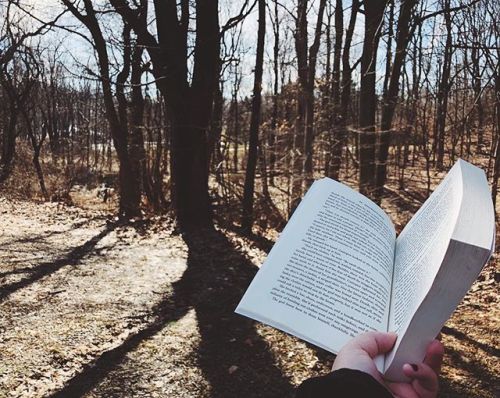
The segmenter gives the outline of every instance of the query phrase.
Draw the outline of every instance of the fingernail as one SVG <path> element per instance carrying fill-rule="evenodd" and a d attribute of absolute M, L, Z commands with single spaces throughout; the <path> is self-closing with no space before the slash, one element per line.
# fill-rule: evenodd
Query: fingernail
<path fill-rule="evenodd" d="M 415 364 L 410 364 L 413 370 L 413 371 L 417 372 L 418 370 L 418 366 Z"/>

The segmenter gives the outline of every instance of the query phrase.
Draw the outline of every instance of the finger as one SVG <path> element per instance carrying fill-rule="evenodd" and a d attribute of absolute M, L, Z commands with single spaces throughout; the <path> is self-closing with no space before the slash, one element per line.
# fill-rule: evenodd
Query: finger
<path fill-rule="evenodd" d="M 377 355 L 389 352 L 392 348 L 398 336 L 394 333 L 388 333 L 376 332 L 367 332 L 360 335 L 354 339 L 348 344 L 353 348 L 358 348 L 364 351 L 372 358 L 376 357 Z"/>
<path fill-rule="evenodd" d="M 435 373 L 439 374 L 443 358 L 444 352 L 444 347 L 442 343 L 437 340 L 433 340 L 427 348 L 426 355 L 424 361 L 425 364 L 432 368 Z"/>
<path fill-rule="evenodd" d="M 437 375 L 433 369 L 429 366 L 424 363 L 417 364 L 405 364 L 403 367 L 403 373 L 412 380 L 412 384 L 415 389 L 421 398 L 434 397 L 437 392 L 438 388 L 438 379 Z"/>

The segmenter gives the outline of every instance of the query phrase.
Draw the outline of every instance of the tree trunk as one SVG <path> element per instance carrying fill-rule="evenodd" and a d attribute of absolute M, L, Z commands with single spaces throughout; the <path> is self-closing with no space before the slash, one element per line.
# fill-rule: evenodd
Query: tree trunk
<path fill-rule="evenodd" d="M 217 86 L 220 36 L 218 14 L 218 0 L 199 0 L 195 1 L 196 11 L 196 34 L 192 64 L 192 77 L 190 85 L 188 73 L 188 37 L 190 17 L 190 4 L 188 0 L 180 0 L 180 14 L 176 2 L 168 2 L 154 1 L 157 37 L 151 33 L 126 0 L 109 0 L 115 9 L 129 23 L 149 53 L 157 86 L 166 102 L 171 123 L 171 195 L 179 226 L 184 231 L 213 226 L 208 188 L 209 162 L 208 135 L 215 91 Z M 142 7 L 148 1 L 141 0 Z"/>
<path fill-rule="evenodd" d="M 411 26 L 411 14 L 418 0 L 407 0 L 402 2 L 398 21 L 396 37 L 396 51 L 393 64 L 390 70 L 390 76 L 387 89 L 384 92 L 382 108 L 380 139 L 378 158 L 376 169 L 376 187 L 375 196 L 379 202 L 383 193 L 383 188 L 386 180 L 388 152 L 391 139 L 390 131 L 392 127 L 392 123 L 398 99 L 399 87 L 399 83 L 402 67 L 405 61 L 408 44 L 411 38 L 410 28 Z"/>
<path fill-rule="evenodd" d="M 337 114 L 334 142 L 332 149 L 332 162 L 329 175 L 335 179 L 339 178 L 340 171 L 342 160 L 342 151 L 347 143 L 347 126 L 349 107 L 351 95 L 352 82 L 350 60 L 350 53 L 351 45 L 360 4 L 359 0 L 353 0 L 351 10 L 350 20 L 346 34 L 343 52 L 342 53 L 342 73 L 340 89 L 340 108 Z"/>
<path fill-rule="evenodd" d="M 361 58 L 361 79 L 359 109 L 359 124 L 360 128 L 359 139 L 359 163 L 360 167 L 359 182 L 359 186 L 360 192 L 368 196 L 372 196 L 375 186 L 375 145 L 376 141 L 375 128 L 376 108 L 377 102 L 375 86 L 376 84 L 376 66 L 377 52 L 383 16 L 386 4 L 386 0 L 373 0 L 364 2 L 365 10 L 365 30 L 362 55 Z"/>
<path fill-rule="evenodd" d="M 494 172 L 492 184 L 492 196 L 494 208 L 496 214 L 496 208 L 498 188 L 498 182 L 500 175 L 500 58 L 498 58 L 497 63 L 494 74 L 494 80 L 495 84 L 494 91 L 496 121 L 495 125 L 496 133 L 496 147 L 494 167 Z"/>
<path fill-rule="evenodd" d="M 239 145 L 239 132 L 240 128 L 239 119 L 240 115 L 239 114 L 239 106 L 238 97 L 237 95 L 238 91 L 235 87 L 233 99 L 233 157 L 233 173 L 237 173 L 239 168 L 238 165 L 238 161 L 239 155 L 238 157 Z"/>
<path fill-rule="evenodd" d="M 446 118 L 447 114 L 450 85 L 450 79 L 452 55 L 452 24 L 450 10 L 450 0 L 444 0 L 443 8 L 445 11 L 444 15 L 446 30 L 446 38 L 441 77 L 437 97 L 436 122 L 435 121 L 434 137 L 436 148 L 436 167 L 441 169 L 443 166 L 445 147 L 445 136 Z"/>
<path fill-rule="evenodd" d="M 169 88 L 177 86 L 177 82 L 172 81 L 173 75 L 167 75 L 168 87 L 164 87 L 163 96 L 170 102 L 173 122 L 172 127 L 172 195 L 180 227 L 185 230 L 191 230 L 206 227 L 213 227 L 210 201 L 208 191 L 209 161 L 208 139 L 214 94 L 217 86 L 219 54 L 219 39 L 218 2 L 211 0 L 197 0 L 196 5 L 196 37 L 192 84 L 189 88 L 186 80 L 181 81 L 182 85 L 186 90 L 174 92 Z M 187 55 L 182 61 L 183 75 L 187 77 Z M 187 41 L 182 41 L 183 51 L 187 49 Z M 156 11 L 158 17 L 162 9 L 157 4 Z M 166 58 L 162 60 L 167 66 L 171 60 Z M 158 18 L 157 22 L 161 24 L 163 20 Z M 169 16 L 175 18 L 177 14 Z M 183 16 L 186 21 L 188 16 Z M 183 26 L 187 31 L 187 26 Z"/>
<path fill-rule="evenodd" d="M 292 202 L 291 207 L 292 213 L 298 204 L 302 195 L 303 172 L 304 162 L 305 125 L 306 121 L 306 105 L 308 69 L 308 29 L 307 16 L 308 0 L 298 0 L 297 11 L 295 39 L 295 44 L 297 59 L 298 73 L 297 96 L 297 112 L 295 124 L 295 132 L 293 146 L 294 151 L 293 156 L 293 169 L 291 198 Z"/>
<path fill-rule="evenodd" d="M 314 92 L 316 72 L 317 54 L 318 54 L 322 32 L 323 16 L 326 4 L 326 0 L 320 0 L 316 24 L 314 41 L 309 50 L 309 56 L 307 62 L 307 75 L 305 105 L 306 116 L 305 123 L 305 141 L 304 152 L 305 156 L 304 163 L 304 172 L 306 188 L 309 188 L 313 181 L 313 152 L 314 130 L 314 109 L 315 101 Z"/>
<path fill-rule="evenodd" d="M 265 30 L 266 17 L 265 19 L 266 7 L 265 0 L 258 0 L 258 7 L 259 17 L 258 24 L 258 31 L 256 60 L 252 104 L 252 109 L 249 136 L 249 148 L 244 187 L 244 194 L 242 204 L 243 211 L 242 216 L 242 228 L 245 233 L 251 235 L 253 222 L 253 210 L 255 182 L 255 175 L 257 160 L 259 140 L 259 129 L 261 109 L 261 95 L 263 68 Z"/>
<path fill-rule="evenodd" d="M 223 125 L 224 96 L 223 95 L 222 88 L 223 84 L 222 83 L 217 86 L 214 98 L 213 113 L 210 125 L 210 129 L 209 146 L 211 169 L 216 172 L 221 165 L 222 160 L 220 152 L 221 137 L 222 133 Z"/>
<path fill-rule="evenodd" d="M 478 45 L 479 47 L 479 43 L 476 39 L 472 44 L 471 56 L 472 66 L 472 80 L 474 95 L 474 104 L 475 112 L 477 116 L 477 150 L 481 151 L 484 143 L 483 140 L 484 130 L 483 132 L 484 117 L 484 113 L 482 101 L 481 97 L 482 91 L 481 87 L 480 64 L 480 59 Z M 473 33 L 476 35 L 476 32 Z"/>
<path fill-rule="evenodd" d="M 143 134 L 144 126 L 144 109 L 145 105 L 142 90 L 142 60 L 143 48 L 137 41 L 133 48 L 131 59 L 131 82 L 132 88 L 130 108 L 130 121 L 131 125 L 128 143 L 131 168 L 134 174 L 130 177 L 134 179 L 135 189 L 135 195 L 134 202 L 140 202 L 141 198 L 141 192 L 146 192 L 144 188 L 150 178 L 147 174 L 146 161 L 146 155 L 144 145 L 144 138 Z M 158 209 L 158 202 L 153 205 Z"/>
<path fill-rule="evenodd" d="M 40 162 L 40 148 L 33 148 L 34 150 L 33 159 L 33 163 L 35 170 L 39 183 L 42 194 L 46 202 L 49 200 L 49 196 L 46 187 L 42 168 Z"/>
<path fill-rule="evenodd" d="M 83 23 L 91 33 L 96 51 L 100 75 L 100 80 L 102 85 L 105 113 L 109 126 L 114 146 L 116 150 L 119 163 L 120 206 L 119 213 L 121 217 L 129 218 L 140 216 L 140 194 L 135 183 L 136 179 L 129 176 L 135 176 L 136 170 L 134 170 L 130 161 L 128 150 L 128 132 L 125 111 L 123 101 L 123 97 L 118 96 L 119 110 L 116 110 L 113 96 L 110 73 L 110 64 L 106 41 L 105 40 L 91 0 L 84 0 L 86 14 L 82 14 L 70 0 L 63 0 L 63 2 L 73 15 Z M 123 76 L 128 75 L 126 63 L 130 61 L 125 59 L 124 62 L 124 70 L 122 70 L 117 80 L 121 80 L 121 88 L 123 88 Z M 118 93 L 120 89 L 120 84 L 118 84 Z"/>
<path fill-rule="evenodd" d="M 0 185 L 8 179 L 12 171 L 14 163 L 14 159 L 16 142 L 16 128 L 18 116 L 18 112 L 15 106 L 11 106 L 10 110 L 11 109 L 7 126 L 3 130 L 2 146 L 2 150 L 0 158 Z"/>
<path fill-rule="evenodd" d="M 279 56 L 280 34 L 279 36 L 280 28 L 280 23 L 278 9 L 278 1 L 274 0 L 274 35 L 273 58 L 273 100 L 272 111 L 269 136 L 268 135 L 269 158 L 269 184 L 274 186 L 274 178 L 276 159 L 276 144 L 278 115 L 279 107 L 278 109 L 279 91 Z"/>

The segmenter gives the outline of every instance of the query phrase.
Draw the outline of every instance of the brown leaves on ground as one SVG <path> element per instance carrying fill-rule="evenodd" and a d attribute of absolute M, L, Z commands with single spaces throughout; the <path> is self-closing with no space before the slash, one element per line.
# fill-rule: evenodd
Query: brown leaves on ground
<path fill-rule="evenodd" d="M 244 238 L 231 231 L 203 231 L 182 237 L 174 234 L 169 220 L 161 218 L 121 225 L 100 212 L 53 204 L 40 204 L 0 199 L 0 397 L 265 397 L 292 396 L 294 386 L 307 377 L 328 372 L 334 356 L 267 326 L 253 322 L 232 312 L 272 244 L 265 238 Z M 494 260 L 487 268 L 443 331 L 443 340 L 447 348 L 442 381 L 442 397 L 493 397 L 497 395 L 499 359 L 498 269 Z"/>

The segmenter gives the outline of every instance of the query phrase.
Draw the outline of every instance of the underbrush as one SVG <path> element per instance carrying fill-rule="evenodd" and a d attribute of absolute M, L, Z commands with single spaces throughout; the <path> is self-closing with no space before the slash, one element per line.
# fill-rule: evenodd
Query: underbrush
<path fill-rule="evenodd" d="M 16 153 L 13 170 L 10 176 L 0 187 L 0 193 L 4 196 L 12 199 L 42 201 L 48 200 L 56 202 L 81 205 L 82 191 L 88 197 L 97 199 L 96 203 L 103 202 L 99 195 L 100 186 L 104 184 L 114 193 L 116 175 L 112 173 L 104 173 L 87 166 L 84 161 L 79 158 L 75 158 L 69 161 L 62 156 L 58 158 L 48 155 L 41 155 L 40 162 L 43 174 L 43 179 L 47 193 L 47 198 L 44 197 L 41 187 L 41 183 L 33 164 L 33 151 L 27 142 L 19 141 L 16 148 Z M 110 203 L 114 202 L 114 198 L 110 198 Z"/>

